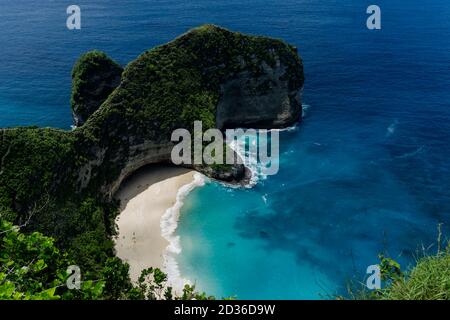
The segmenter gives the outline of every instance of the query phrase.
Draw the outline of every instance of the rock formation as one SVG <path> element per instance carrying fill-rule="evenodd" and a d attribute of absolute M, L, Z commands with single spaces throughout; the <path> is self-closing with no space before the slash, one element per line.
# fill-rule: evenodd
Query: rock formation
<path fill-rule="evenodd" d="M 271 128 L 285 127 L 299 120 L 301 116 L 301 104 L 299 92 L 303 84 L 303 68 L 295 48 L 279 40 L 245 35 L 211 25 L 206 25 L 192 30 L 169 43 L 146 52 L 128 65 L 124 71 L 120 85 L 76 133 L 91 140 L 82 139 L 85 146 L 90 146 L 92 152 L 87 157 L 92 159 L 81 168 L 79 184 L 83 189 L 91 184 L 99 186 L 104 193 L 112 195 L 125 177 L 143 165 L 160 162 L 170 162 L 170 153 L 173 145 L 170 141 L 171 132 L 178 128 L 192 129 L 194 120 L 202 120 L 204 129 L 215 127 L 222 129 L 234 127 Z M 234 166 L 227 172 L 209 167 L 197 166 L 194 168 L 213 177 L 234 181 L 242 179 L 245 175 L 243 166 Z"/>
<path fill-rule="evenodd" d="M 113 228 L 110 221 L 114 209 L 112 198 L 123 179 L 146 164 L 169 162 L 173 143 L 169 140 L 174 129 L 183 128 L 192 130 L 194 120 L 202 120 L 204 130 L 211 128 L 224 129 L 234 127 L 277 128 L 291 125 L 301 118 L 301 104 L 299 92 L 303 85 L 303 67 L 296 48 L 280 40 L 240 34 L 209 24 L 191 30 L 172 41 L 145 52 L 123 69 L 104 54 L 96 51 L 84 55 L 74 67 L 72 105 L 76 129 L 72 131 L 32 127 L 0 130 L 0 210 L 2 217 L 15 223 L 33 225 L 32 229 L 45 231 L 66 246 L 87 242 L 94 244 L 100 241 L 91 234 L 100 234 L 102 241 L 108 242 L 108 236 Z M 228 166 L 194 166 L 194 168 L 212 177 L 228 181 L 239 181 L 245 177 L 245 169 L 242 165 Z M 81 220 L 84 226 L 82 231 L 77 231 Z"/>
<path fill-rule="evenodd" d="M 121 66 L 114 62 L 103 53 L 98 51 L 91 51 L 81 57 L 75 65 L 72 72 L 72 89 L 71 104 L 74 121 L 74 126 L 81 126 L 92 113 L 96 111 L 111 93 L 119 84 L 123 70 Z"/>

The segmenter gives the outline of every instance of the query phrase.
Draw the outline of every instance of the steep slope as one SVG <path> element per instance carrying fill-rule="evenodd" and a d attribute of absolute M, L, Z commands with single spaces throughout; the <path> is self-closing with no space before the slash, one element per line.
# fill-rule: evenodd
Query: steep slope
<path fill-rule="evenodd" d="M 81 126 L 92 113 L 96 111 L 116 87 L 119 85 L 123 68 L 108 57 L 102 52 L 94 50 L 85 54 L 78 60 L 73 69 L 72 74 L 72 86 L 71 105 L 75 126 Z"/>

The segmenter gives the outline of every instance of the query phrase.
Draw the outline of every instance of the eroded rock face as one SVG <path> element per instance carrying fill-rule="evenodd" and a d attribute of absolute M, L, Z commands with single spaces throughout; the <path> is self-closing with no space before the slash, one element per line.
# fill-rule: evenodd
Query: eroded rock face
<path fill-rule="evenodd" d="M 223 129 L 240 127 L 255 128 L 277 128 L 289 126 L 301 118 L 300 91 L 303 85 L 303 67 L 296 48 L 280 40 L 246 35 L 211 25 L 206 25 L 194 29 L 166 44 L 145 52 L 135 60 L 129 63 L 122 74 L 120 84 L 107 98 L 103 95 L 116 84 L 119 69 L 111 73 L 112 60 L 108 63 L 109 67 L 95 76 L 90 73 L 95 70 L 89 60 L 85 68 L 82 63 L 77 67 L 90 76 L 78 77 L 86 80 L 89 85 L 77 86 L 86 90 L 88 96 L 78 95 L 81 108 L 74 110 L 75 116 L 83 121 L 88 114 L 87 122 L 74 133 L 79 137 L 80 150 L 95 150 L 82 156 L 88 160 L 82 171 L 81 189 L 99 190 L 111 197 L 124 178 L 144 165 L 163 162 L 171 163 L 170 154 L 173 144 L 170 140 L 173 130 L 181 128 L 192 130 L 194 121 L 202 121 L 204 130 L 211 128 Z M 247 173 L 243 165 L 227 166 L 192 166 L 197 170 L 211 177 L 227 181 L 238 181 L 246 178 Z M 96 82 L 101 86 L 96 89 L 89 86 Z M 77 110 L 87 111 L 82 115 Z M 103 105 L 97 107 L 103 99 Z"/>
<path fill-rule="evenodd" d="M 292 83 L 292 79 L 287 74 L 287 66 L 276 56 L 276 65 L 272 67 L 262 61 L 262 66 L 263 74 L 258 77 L 254 77 L 247 71 L 241 72 L 221 86 L 221 97 L 217 106 L 216 119 L 216 126 L 222 129 L 239 127 L 250 128 L 280 128 L 288 126 L 300 120 L 301 118 L 301 103 L 300 90 L 301 88 Z"/>
<path fill-rule="evenodd" d="M 120 83 L 121 75 L 123 71 L 122 67 L 106 56 L 103 52 L 95 51 L 91 51 L 81 56 L 75 65 L 72 72 L 72 94 L 71 103 L 74 125 L 78 127 L 84 124 L 88 117 L 94 113 Z"/>

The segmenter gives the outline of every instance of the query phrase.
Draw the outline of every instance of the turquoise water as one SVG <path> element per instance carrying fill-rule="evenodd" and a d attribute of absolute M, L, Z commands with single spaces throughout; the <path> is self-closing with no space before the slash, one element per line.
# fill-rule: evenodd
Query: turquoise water
<path fill-rule="evenodd" d="M 213 182 L 195 190 L 186 198 L 178 228 L 183 250 L 178 259 L 182 276 L 195 281 L 200 288 L 218 296 L 236 295 L 240 298 L 323 298 L 330 294 L 343 291 L 346 281 L 352 278 L 363 279 L 367 265 L 376 263 L 378 253 L 386 251 L 406 266 L 411 263 L 421 245 L 427 247 L 435 243 L 437 223 L 444 222 L 443 230 L 449 235 L 450 193 L 450 21 L 450 6 L 447 0 L 413 1 L 377 0 L 382 10 L 382 31 L 370 31 L 365 28 L 367 2 L 362 1 L 284 0 L 219 1 L 214 0 L 179 1 L 175 0 L 75 1 L 82 9 L 82 31 L 68 31 L 65 26 L 66 4 L 55 1 L 29 1 L 1 0 L 0 8 L 0 126 L 32 125 L 70 128 L 70 72 L 76 57 L 93 48 L 103 50 L 123 65 L 147 49 L 170 40 L 190 28 L 205 23 L 215 23 L 234 30 L 282 38 L 297 46 L 305 64 L 304 104 L 310 105 L 303 123 L 296 130 L 281 132 L 281 157 L 279 174 L 262 179 L 253 189 L 231 189 Z"/>
<path fill-rule="evenodd" d="M 366 267 L 377 262 L 377 253 L 386 252 L 398 259 L 405 265 L 412 261 L 417 252 L 418 246 L 432 244 L 436 238 L 436 227 L 438 222 L 446 221 L 443 216 L 437 217 L 422 209 L 421 204 L 409 188 L 411 181 L 402 181 L 390 170 L 394 166 L 423 160 L 423 151 L 393 155 L 382 148 L 363 153 L 362 146 L 367 141 L 363 137 L 349 141 L 356 133 L 352 130 L 346 138 L 337 136 L 317 137 L 312 115 L 299 129 L 293 132 L 282 132 L 280 139 L 282 143 L 280 170 L 277 176 L 269 176 L 251 189 L 229 188 L 213 181 L 195 190 L 186 198 L 177 231 L 181 239 L 182 252 L 178 259 L 182 276 L 191 280 L 201 289 L 219 296 L 231 296 L 236 295 L 240 298 L 263 298 L 308 299 L 325 298 L 335 293 L 342 293 L 346 283 L 352 279 L 363 281 Z M 380 130 L 378 139 L 386 142 L 386 130 Z M 432 198 L 427 200 L 429 206 L 437 200 Z"/>

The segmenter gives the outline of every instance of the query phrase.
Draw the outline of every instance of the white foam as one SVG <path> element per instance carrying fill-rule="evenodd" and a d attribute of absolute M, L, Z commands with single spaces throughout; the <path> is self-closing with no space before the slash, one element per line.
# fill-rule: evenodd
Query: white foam
<path fill-rule="evenodd" d="M 399 123 L 397 119 L 392 123 L 390 124 L 386 130 L 386 137 L 390 137 L 391 136 L 395 133 L 397 126 Z"/>
<path fill-rule="evenodd" d="M 267 131 L 269 132 L 275 131 L 282 132 L 291 132 L 295 131 L 299 128 L 298 123 L 297 123 L 292 126 L 284 128 L 278 129 L 271 129 Z"/>
<path fill-rule="evenodd" d="M 411 152 L 402 154 L 402 155 L 394 157 L 397 159 L 402 159 L 412 157 L 418 154 L 422 153 L 422 152 L 424 149 L 425 145 L 422 145 L 415 150 Z"/>
<path fill-rule="evenodd" d="M 244 134 L 233 141 L 228 146 L 235 151 L 244 162 L 245 167 L 246 167 L 250 170 L 251 174 L 250 181 L 244 186 L 247 188 L 251 188 L 255 186 L 261 177 L 260 172 L 261 171 L 258 164 L 257 158 L 257 154 L 250 152 L 252 149 L 251 147 L 249 151 L 246 151 L 246 137 L 251 138 L 250 143 L 256 143 L 255 141 L 256 137 L 250 137 Z"/>
<path fill-rule="evenodd" d="M 258 155 L 257 153 L 259 148 L 268 148 L 268 140 L 262 140 L 263 138 L 262 136 L 257 134 L 253 136 L 247 132 L 242 135 L 237 137 L 237 139 L 233 141 L 228 146 L 235 151 L 239 155 L 243 161 L 245 166 L 250 170 L 251 174 L 250 181 L 244 186 L 247 188 L 251 188 L 255 186 L 259 181 L 267 179 L 266 169 L 268 169 L 263 166 L 268 166 L 271 164 L 269 163 L 264 164 L 258 161 Z M 276 129 L 266 130 L 270 133 L 276 131 L 281 132 L 285 131 L 290 132 L 294 131 L 298 129 L 298 124 L 293 125 L 293 126 L 281 129 Z M 246 150 L 246 138 L 249 138 L 249 143 L 254 145 L 258 142 L 259 145 L 258 148 L 249 148 L 249 150 Z M 267 134 L 264 138 L 269 139 Z"/>
<path fill-rule="evenodd" d="M 163 255 L 163 261 L 164 259 L 163 267 L 168 277 L 168 285 L 172 287 L 176 293 L 181 293 L 185 284 L 190 284 L 189 280 L 182 278 L 179 269 L 176 259 L 176 256 L 180 254 L 182 250 L 180 243 L 180 237 L 174 234 L 178 226 L 180 209 L 183 205 L 184 198 L 195 188 L 204 185 L 206 181 L 206 177 L 198 172 L 193 175 L 194 180 L 190 183 L 183 186 L 178 190 L 176 197 L 176 201 L 173 207 L 167 209 L 161 219 L 160 226 L 161 224 L 161 234 L 169 243 Z"/>
<path fill-rule="evenodd" d="M 178 226 L 179 216 L 180 210 L 184 203 L 183 200 L 195 187 L 202 186 L 210 179 L 199 173 L 194 173 L 194 180 L 190 183 L 181 187 L 177 192 L 176 201 L 173 207 L 167 209 L 161 219 L 161 229 L 162 235 L 169 243 L 163 255 L 164 263 L 164 270 L 168 277 L 168 285 L 171 286 L 176 293 L 181 293 L 185 284 L 192 284 L 189 280 L 185 279 L 181 276 L 178 264 L 176 258 L 182 251 L 180 241 L 180 237 L 174 233 Z M 252 153 L 246 152 L 245 148 L 246 142 L 245 143 L 246 135 L 243 135 L 229 145 L 244 161 L 244 165 L 251 171 L 251 177 L 249 182 L 245 187 L 250 188 L 254 187 L 259 181 L 267 178 L 268 176 L 262 173 L 261 164 L 257 160 L 258 158 L 256 153 Z M 298 129 L 298 124 L 293 125 L 293 126 L 281 129 L 273 129 L 267 131 L 291 132 Z M 303 116 L 310 105 L 303 105 Z M 256 143 L 256 137 L 250 137 L 250 143 Z M 262 198 L 265 204 L 267 204 L 267 198 L 265 194 Z M 229 187 L 234 187 L 234 185 L 226 184 Z"/>
<path fill-rule="evenodd" d="M 302 104 L 302 117 L 305 117 L 306 116 L 308 111 L 311 107 L 311 106 L 306 104 Z"/>

